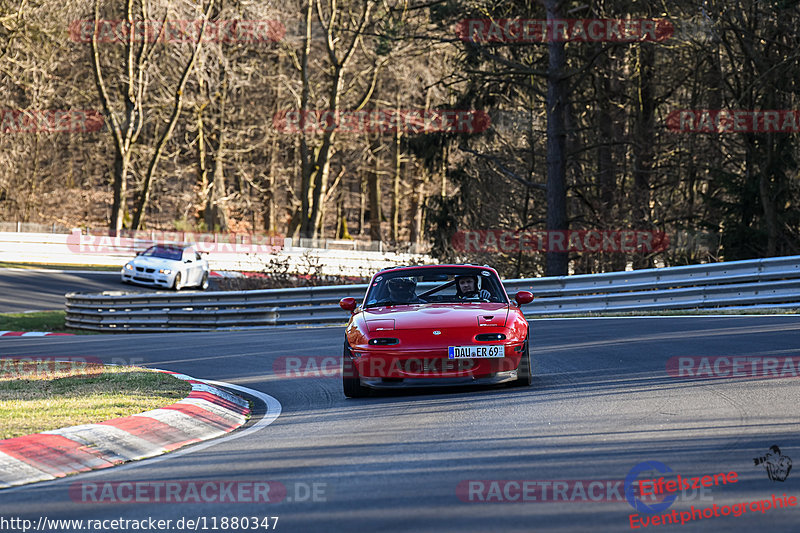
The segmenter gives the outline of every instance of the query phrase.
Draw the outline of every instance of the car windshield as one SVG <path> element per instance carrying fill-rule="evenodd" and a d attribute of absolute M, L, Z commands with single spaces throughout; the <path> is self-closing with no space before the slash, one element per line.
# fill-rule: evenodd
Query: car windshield
<path fill-rule="evenodd" d="M 480 302 L 508 303 L 507 297 L 499 279 L 493 271 L 481 268 L 452 266 L 431 268 L 407 269 L 380 273 L 373 279 L 366 298 L 365 307 L 408 304 L 443 303 L 461 303 L 466 304 Z"/>
<path fill-rule="evenodd" d="M 164 246 L 152 246 L 142 253 L 142 256 L 146 256 L 180 261 L 182 257 L 183 250 L 181 248 Z"/>

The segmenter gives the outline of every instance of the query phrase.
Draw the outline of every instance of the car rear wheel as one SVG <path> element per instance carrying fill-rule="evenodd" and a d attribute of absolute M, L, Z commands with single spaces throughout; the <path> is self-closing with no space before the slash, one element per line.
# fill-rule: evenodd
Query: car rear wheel
<path fill-rule="evenodd" d="M 182 277 L 180 272 L 179 271 L 176 275 L 173 286 L 174 290 L 178 291 L 181 290 L 182 286 Z"/>
<path fill-rule="evenodd" d="M 356 398 L 363 397 L 368 393 L 368 389 L 361 385 L 358 371 L 352 360 L 350 353 L 350 345 L 345 341 L 342 362 L 342 377 L 343 391 L 345 396 L 351 398 Z"/>
<path fill-rule="evenodd" d="M 201 289 L 204 290 L 208 289 L 209 285 L 209 276 L 208 272 L 204 272 L 201 284 Z"/>
<path fill-rule="evenodd" d="M 514 384 L 517 386 L 530 386 L 533 380 L 532 371 L 532 365 L 530 356 L 529 343 L 528 337 L 526 337 L 523 348 L 523 351 L 520 363 L 517 372 L 517 379 Z"/>

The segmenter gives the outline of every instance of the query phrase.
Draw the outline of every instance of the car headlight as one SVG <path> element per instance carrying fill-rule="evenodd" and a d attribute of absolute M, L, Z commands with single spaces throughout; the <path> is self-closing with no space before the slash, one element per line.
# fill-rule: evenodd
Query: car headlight
<path fill-rule="evenodd" d="M 127 270 L 133 270 L 133 268 L 132 264 L 128 263 L 123 267 Z"/>
<path fill-rule="evenodd" d="M 170 269 L 166 269 L 166 268 L 164 269 L 159 269 L 159 273 L 163 274 L 168 275 L 172 273 L 172 270 Z"/>

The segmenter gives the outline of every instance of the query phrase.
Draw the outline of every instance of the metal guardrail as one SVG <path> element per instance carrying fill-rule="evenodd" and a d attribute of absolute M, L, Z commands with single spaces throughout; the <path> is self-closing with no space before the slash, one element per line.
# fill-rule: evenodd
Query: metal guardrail
<path fill-rule="evenodd" d="M 109 332 L 124 332 L 197 331 L 221 328 L 305 324 L 345 323 L 347 315 L 338 305 L 339 300 L 347 296 L 363 296 L 368 285 L 338 286 L 239 291 L 167 293 L 162 292 L 131 294 L 108 292 L 100 294 L 71 293 L 66 295 L 66 326 L 75 328 Z"/>
<path fill-rule="evenodd" d="M 587 275 L 507 280 L 503 283 L 510 296 L 521 290 L 532 291 L 536 299 L 524 309 L 527 317 L 557 314 L 598 313 L 727 307 L 800 307 L 800 256 Z M 368 285 L 358 285 L 224 292 L 66 294 L 67 327 L 109 332 L 199 331 L 220 328 L 301 324 L 345 324 L 348 315 L 337 306 L 342 297 L 362 299 Z"/>
<path fill-rule="evenodd" d="M 531 305 L 526 307 L 526 316 L 578 313 L 590 313 L 709 308 L 728 306 L 768 307 L 772 304 L 796 303 L 800 309 L 800 256 L 774 258 L 599 274 L 517 280 L 504 282 L 507 291 L 529 290 L 537 297 Z"/>

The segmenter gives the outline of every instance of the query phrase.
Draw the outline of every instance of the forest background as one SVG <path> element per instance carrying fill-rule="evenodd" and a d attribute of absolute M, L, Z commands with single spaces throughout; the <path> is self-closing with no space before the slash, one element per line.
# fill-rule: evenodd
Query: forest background
<path fill-rule="evenodd" d="M 797 0 L 664 1 L 350 0 L 113 0 L 0 0 L 0 219 L 87 228 L 210 231 L 381 241 L 390 249 L 425 249 L 440 260 L 490 263 L 507 276 L 556 275 L 800 254 L 799 136 L 800 12 Z M 646 231 L 670 237 L 671 246 L 645 251 L 500 249 L 478 252 L 463 249 L 465 230 L 511 231 Z M 522 35 L 522 22 L 564 21 L 566 38 Z M 652 20 L 657 34 L 628 38 L 614 30 L 624 19 L 632 28 Z M 580 35 L 573 21 L 598 21 L 608 30 L 602 35 Z M 746 126 L 747 113 L 777 111 Z"/>

